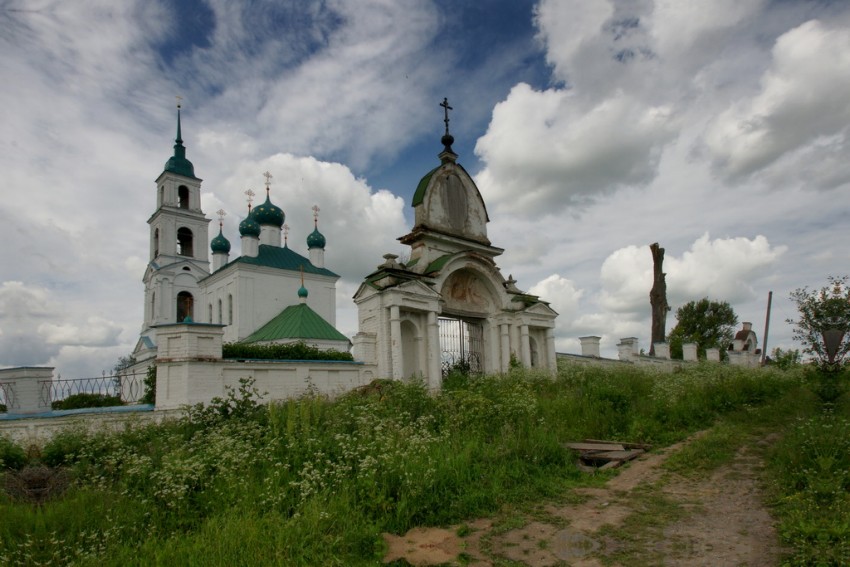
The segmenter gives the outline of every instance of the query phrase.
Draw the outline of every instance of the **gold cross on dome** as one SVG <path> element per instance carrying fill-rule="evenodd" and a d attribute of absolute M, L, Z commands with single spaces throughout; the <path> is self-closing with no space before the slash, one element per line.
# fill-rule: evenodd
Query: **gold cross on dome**
<path fill-rule="evenodd" d="M 271 180 L 273 177 L 271 173 L 267 171 L 263 173 L 264 178 L 265 176 L 266 182 L 265 182 L 267 193 L 268 193 L 270 189 Z"/>
<path fill-rule="evenodd" d="M 182 105 L 182 99 L 184 98 L 178 95 L 175 97 L 177 101 L 177 108 L 180 109 Z"/>
<path fill-rule="evenodd" d="M 319 209 L 318 205 L 314 205 L 312 208 L 314 219 L 314 224 L 317 224 L 318 216 L 319 211 L 320 213 L 320 207 Z"/>
<path fill-rule="evenodd" d="M 219 209 L 216 213 L 219 217 L 220 221 L 223 221 L 223 219 L 226 215 L 227 214 L 225 210 L 222 208 L 223 209 Z"/>
<path fill-rule="evenodd" d="M 285 246 L 288 242 L 288 236 L 290 228 L 288 224 L 284 224 L 282 228 L 283 230 Z"/>
<path fill-rule="evenodd" d="M 253 200 L 253 197 L 256 195 L 250 188 L 243 193 L 247 196 L 248 207 L 250 211 Z"/>

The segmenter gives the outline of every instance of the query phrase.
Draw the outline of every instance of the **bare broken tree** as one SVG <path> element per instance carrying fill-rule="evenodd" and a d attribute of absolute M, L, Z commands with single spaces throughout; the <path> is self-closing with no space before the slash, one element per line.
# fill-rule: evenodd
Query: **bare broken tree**
<path fill-rule="evenodd" d="M 653 257 L 653 286 L 649 294 L 652 314 L 651 338 L 649 354 L 654 356 L 654 344 L 657 342 L 664 342 L 666 339 L 666 316 L 670 308 L 667 302 L 666 289 L 666 275 L 663 271 L 664 250 L 657 242 L 650 245 L 651 252 Z"/>

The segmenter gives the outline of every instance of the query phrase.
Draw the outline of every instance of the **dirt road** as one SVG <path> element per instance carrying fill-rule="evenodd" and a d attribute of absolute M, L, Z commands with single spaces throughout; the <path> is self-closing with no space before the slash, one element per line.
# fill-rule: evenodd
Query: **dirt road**
<path fill-rule="evenodd" d="M 592 567 L 605 565 L 728 566 L 771 567 L 779 563 L 778 539 L 773 522 L 764 505 L 758 478 L 762 463 L 756 451 L 744 445 L 730 462 L 708 474 L 685 476 L 665 470 L 661 465 L 669 456 L 694 438 L 639 458 L 600 488 L 578 489 L 575 504 L 543 505 L 537 510 L 508 518 L 484 519 L 448 529 L 417 528 L 402 536 L 384 535 L 389 549 L 384 562 L 418 566 L 441 565 L 553 567 L 557 566 Z"/>

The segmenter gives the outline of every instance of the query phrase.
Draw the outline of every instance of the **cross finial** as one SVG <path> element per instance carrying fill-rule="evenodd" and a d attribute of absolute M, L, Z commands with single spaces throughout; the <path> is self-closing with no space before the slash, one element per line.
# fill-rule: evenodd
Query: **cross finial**
<path fill-rule="evenodd" d="M 220 229 L 223 228 L 223 220 L 227 213 L 226 212 L 223 208 L 221 208 L 215 213 L 218 215 L 220 223 Z"/>
<path fill-rule="evenodd" d="M 318 205 L 314 205 L 312 208 L 314 219 L 314 227 L 317 227 L 318 214 L 320 211 L 320 207 L 319 209 Z"/>
<path fill-rule="evenodd" d="M 444 108 L 445 135 L 449 135 L 449 122 L 450 120 L 448 115 L 448 111 L 454 109 L 449 105 L 446 97 L 445 96 L 443 102 L 438 105 Z"/>
<path fill-rule="evenodd" d="M 266 171 L 266 172 L 262 173 L 266 180 L 265 182 L 267 194 L 267 197 L 270 190 L 271 179 L 273 178 L 272 174 L 270 172 Z"/>
<path fill-rule="evenodd" d="M 177 101 L 177 107 L 179 110 L 182 106 L 182 99 L 184 98 L 178 95 L 175 97 Z"/>
<path fill-rule="evenodd" d="M 282 228 L 283 229 L 284 239 L 284 244 L 286 248 L 288 244 L 288 236 L 290 229 L 290 228 L 288 224 L 284 224 Z"/>
<path fill-rule="evenodd" d="M 250 188 L 243 193 L 247 196 L 248 208 L 250 214 L 254 195 L 255 196 L 256 195 Z"/>

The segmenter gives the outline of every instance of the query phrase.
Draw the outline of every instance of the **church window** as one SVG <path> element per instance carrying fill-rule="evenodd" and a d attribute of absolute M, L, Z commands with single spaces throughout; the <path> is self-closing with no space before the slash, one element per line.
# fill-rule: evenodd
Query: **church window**
<path fill-rule="evenodd" d="M 233 299 L 232 294 L 228 294 L 228 324 L 233 324 Z"/>
<path fill-rule="evenodd" d="M 159 254 L 159 230 L 157 227 L 154 232 L 154 257 L 158 256 Z"/>
<path fill-rule="evenodd" d="M 184 209 L 189 209 L 189 190 L 186 186 L 182 185 L 178 189 L 178 204 L 179 208 Z"/>
<path fill-rule="evenodd" d="M 191 293 L 184 291 L 177 294 L 177 322 L 192 322 L 193 318 L 193 297 Z"/>
<path fill-rule="evenodd" d="M 153 323 L 156 317 L 155 307 L 156 309 L 156 292 L 152 292 L 150 308 L 150 319 Z"/>
<path fill-rule="evenodd" d="M 213 322 L 213 311 L 212 304 L 208 304 L 208 323 L 212 324 Z"/>
<path fill-rule="evenodd" d="M 193 235 L 190 229 L 182 226 L 177 232 L 177 254 L 185 256 L 193 256 Z"/>
<path fill-rule="evenodd" d="M 218 323 L 221 324 L 223 323 L 222 312 L 222 301 L 220 298 L 218 301 Z"/>
<path fill-rule="evenodd" d="M 164 186 L 160 186 L 159 189 L 159 199 L 158 206 L 160 206 L 164 205 Z"/>

